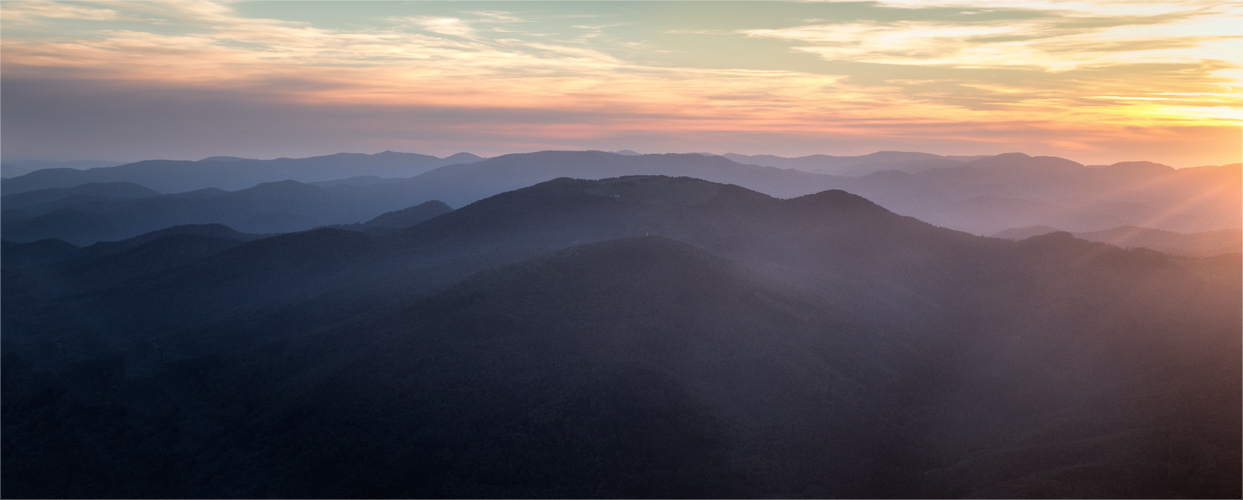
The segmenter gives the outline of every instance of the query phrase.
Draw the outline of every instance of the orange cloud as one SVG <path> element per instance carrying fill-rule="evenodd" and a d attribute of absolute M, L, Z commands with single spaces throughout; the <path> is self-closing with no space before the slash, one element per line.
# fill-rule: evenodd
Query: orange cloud
<path fill-rule="evenodd" d="M 475 123 L 468 127 L 510 137 L 537 133 L 565 141 L 658 131 L 672 134 L 755 133 L 796 136 L 887 137 L 899 142 L 934 136 L 964 144 L 1012 144 L 1023 134 L 1041 137 L 1052 150 L 1091 152 L 1143 135 L 1137 129 L 1203 127 L 1238 128 L 1242 122 L 1237 56 L 1227 52 L 1240 44 L 1227 28 L 1240 19 L 1232 9 L 1200 10 L 1177 16 L 1153 16 L 1104 27 L 1078 28 L 1063 18 L 1041 18 L 1021 23 L 936 21 L 816 23 L 780 28 L 713 32 L 793 42 L 791 50 L 814 54 L 828 61 L 907 68 L 933 75 L 929 78 L 891 78 L 871 83 L 842 65 L 838 72 L 741 68 L 672 67 L 635 62 L 592 42 L 498 35 L 492 27 L 522 22 L 518 14 L 489 12 L 461 16 L 395 16 L 374 25 L 349 29 L 317 27 L 309 23 L 242 16 L 231 4 L 197 2 L 92 4 L 4 3 L 3 78 L 73 78 L 140 87 L 232 91 L 292 105 L 331 107 L 372 106 L 453 109 L 556 111 L 592 117 L 592 123 Z M 99 30 L 83 33 L 39 28 L 46 20 L 68 18 L 100 20 Z M 937 76 L 942 72 L 982 69 L 1020 70 L 992 79 Z M 1145 35 L 1145 29 L 1170 35 L 1163 38 Z M 127 25 L 102 23 L 125 19 Z M 180 29 L 155 29 L 172 24 Z"/>

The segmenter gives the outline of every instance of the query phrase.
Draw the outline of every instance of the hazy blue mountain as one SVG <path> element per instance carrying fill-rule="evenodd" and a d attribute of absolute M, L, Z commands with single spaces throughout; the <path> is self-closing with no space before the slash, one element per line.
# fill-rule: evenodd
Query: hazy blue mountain
<path fill-rule="evenodd" d="M 1028 226 L 1046 224 L 1052 226 L 1079 228 L 1097 228 L 1112 227 L 1125 224 L 1128 219 L 1105 211 L 1097 212 L 1086 210 L 1079 210 L 1060 204 L 1021 198 L 992 196 L 976 196 L 941 205 L 924 214 L 924 219 L 935 224 L 967 228 L 990 228 L 1011 225 Z"/>
<path fill-rule="evenodd" d="M 5 164 L 0 164 L 0 178 L 6 179 L 9 178 L 24 175 L 34 171 L 34 169 L 25 168 L 4 163 Z"/>
<path fill-rule="evenodd" d="M 1142 247 L 1172 254 L 1196 257 L 1206 257 L 1223 254 L 1243 252 L 1243 229 L 1226 229 L 1187 234 L 1148 228 L 1129 226 L 1120 226 L 1102 231 L 1071 233 L 1077 238 L 1086 240 L 1112 244 L 1124 248 L 1133 248 Z M 1059 231 L 1055 228 L 1046 226 L 1029 226 L 1029 227 L 1006 230 L 993 235 L 994 237 L 1018 240 Z"/>
<path fill-rule="evenodd" d="M 505 191 L 563 176 L 590 179 L 627 175 L 657 175 L 688 176 L 738 185 L 784 199 L 831 189 L 841 189 L 867 197 L 899 213 L 939 225 L 983 235 L 1026 225 L 1048 225 L 1078 231 L 1100 230 L 1121 225 L 1135 225 L 1187 232 L 1243 227 L 1240 165 L 1176 170 L 1148 162 L 1128 162 L 1093 168 L 1060 158 L 1028 156 L 1018 153 L 976 159 L 947 168 L 936 168 L 913 174 L 888 169 L 856 178 L 807 173 L 799 170 L 741 165 L 718 156 L 688 155 L 650 155 L 626 156 L 601 152 L 543 152 L 498 157 L 474 164 L 446 167 L 403 181 L 373 186 L 376 197 L 408 196 L 406 205 L 437 198 L 455 207 Z"/>
<path fill-rule="evenodd" d="M 57 202 L 3 211 L 5 239 L 21 242 L 53 237 L 81 245 L 125 239 L 167 227 L 190 224 L 222 224 L 249 233 L 274 233 L 298 231 L 324 225 L 348 223 L 368 219 L 390 208 L 399 201 L 390 203 L 363 195 L 347 197 L 322 188 L 293 181 L 264 183 L 248 189 L 230 192 L 212 189 L 126 200 L 87 200 L 70 204 Z"/>
<path fill-rule="evenodd" d="M 992 237 L 1014 240 L 1023 240 L 1032 237 L 1061 231 L 1060 229 L 1049 226 L 1036 225 L 1018 228 L 1014 228 L 998 232 L 992 235 Z"/>
<path fill-rule="evenodd" d="M 23 175 L 39 170 L 55 168 L 65 168 L 81 170 L 93 168 L 99 168 L 117 166 L 124 162 L 93 160 L 83 160 L 63 161 L 32 159 L 5 159 L 0 167 L 0 177 L 6 179 Z"/>
<path fill-rule="evenodd" d="M 717 181 L 743 184 L 787 197 L 814 192 L 814 186 L 829 183 L 833 178 L 798 171 L 740 165 L 719 157 L 692 154 L 625 156 L 600 152 L 545 152 L 501 157 L 474 164 L 453 165 L 404 180 L 371 181 L 379 178 L 355 178 L 309 185 L 290 181 L 268 183 L 237 191 L 201 190 L 143 199 L 108 202 L 102 201 L 35 205 L 4 211 L 4 237 L 17 242 L 56 237 L 79 245 L 126 238 L 172 225 L 219 223 L 247 232 L 264 233 L 299 231 L 326 225 L 352 224 L 389 212 L 438 199 L 456 207 L 505 191 L 569 175 L 587 178 L 604 178 L 622 175 L 659 173 L 703 177 Z M 246 160 L 237 159 L 229 164 L 245 164 Z"/>
<path fill-rule="evenodd" d="M 1240 164 L 1179 169 L 1148 162 L 1125 162 L 1107 166 L 1085 166 L 1061 158 L 1033 157 L 1016 153 L 975 160 L 958 167 L 934 169 L 914 174 L 882 172 L 850 180 L 839 187 L 870 198 L 901 214 L 916 216 L 928 222 L 980 234 L 992 234 L 1006 229 L 1035 225 L 1046 225 L 1073 231 L 1098 231 L 1125 224 L 1181 232 L 1193 232 L 1242 227 L 1243 221 L 1239 207 L 1243 206 L 1243 178 Z"/>
<path fill-rule="evenodd" d="M 957 166 L 982 157 L 976 156 L 943 156 L 925 153 L 909 152 L 883 151 L 861 156 L 838 156 L 818 155 L 790 158 L 768 155 L 743 155 L 730 153 L 721 156 L 740 163 L 785 168 L 792 168 L 809 172 L 851 177 L 855 177 L 885 170 L 893 170 L 913 173 L 938 168 Z"/>
<path fill-rule="evenodd" d="M 1084 166 L 1061 158 L 1033 157 L 1017 153 L 973 160 L 957 166 L 913 173 L 885 170 L 854 178 L 809 173 L 798 170 L 743 165 L 712 155 L 623 155 L 593 151 L 510 154 L 476 163 L 443 167 L 412 178 L 397 179 L 363 176 L 315 183 L 324 190 L 317 202 L 280 202 L 289 198 L 274 196 L 270 203 L 245 202 L 237 210 L 212 211 L 189 199 L 163 197 L 159 203 L 189 203 L 197 208 L 163 208 L 167 221 L 148 218 L 139 225 L 129 220 L 135 203 L 69 203 L 27 207 L 18 212 L 6 212 L 6 238 L 23 241 L 53 237 L 80 244 L 127 237 L 174 224 L 221 222 L 250 232 L 280 232 L 365 221 L 380 214 L 437 199 L 457 207 L 499 193 L 564 176 L 591 179 L 640 174 L 689 176 L 742 186 L 785 199 L 835 188 L 863 195 L 903 215 L 910 215 L 933 224 L 983 235 L 1015 227 L 1043 225 L 1081 232 L 1102 230 L 1127 224 L 1179 232 L 1197 232 L 1243 226 L 1239 208 L 1243 203 L 1239 165 L 1176 170 L 1156 163 L 1129 162 L 1108 166 Z M 215 192 L 202 191 L 183 194 L 196 200 Z M 244 217 L 239 212 L 261 209 Z"/>
<path fill-rule="evenodd" d="M 437 200 L 433 200 L 419 205 L 400 210 L 382 214 L 362 224 L 363 228 L 404 228 L 416 225 L 424 221 L 452 210 L 449 206 Z"/>
<path fill-rule="evenodd" d="M 6 180 L 0 187 L 4 195 L 49 188 L 70 187 L 93 182 L 132 182 L 166 193 L 176 193 L 208 188 L 231 190 L 245 189 L 263 183 L 290 180 L 305 182 L 333 180 L 363 175 L 383 177 L 410 177 L 445 165 L 476 162 L 482 158 L 466 153 L 460 153 L 445 158 L 409 153 L 384 152 L 370 155 L 345 153 L 298 159 L 282 158 L 271 160 L 256 160 L 228 157 L 213 157 L 198 161 L 149 160 L 112 167 L 78 170 L 61 168 L 42 170 Z"/>
<path fill-rule="evenodd" d="M 239 157 L 227 156 L 214 156 L 208 157 L 200 160 L 206 162 L 220 162 L 243 161 L 256 161 L 255 159 L 243 158 Z"/>
<path fill-rule="evenodd" d="M 439 215 L 452 211 L 449 206 L 438 200 L 434 200 L 410 207 L 382 214 L 368 221 L 354 224 L 338 226 L 338 228 L 373 233 L 385 233 L 414 226 Z"/>
<path fill-rule="evenodd" d="M 443 167 L 412 178 L 407 181 L 376 186 L 378 190 L 426 193 L 433 199 L 439 199 L 453 206 L 460 206 L 486 197 L 562 177 L 597 179 L 631 175 L 656 175 L 696 177 L 715 182 L 736 184 L 777 196 L 787 197 L 813 193 L 834 182 L 835 178 L 793 170 L 742 165 L 717 156 L 696 154 L 665 154 L 625 155 L 596 151 L 546 151 L 534 153 L 505 155 L 474 163 Z"/>
<path fill-rule="evenodd" d="M 250 241 L 262 238 L 268 235 L 246 233 L 240 232 L 222 224 L 191 224 L 189 225 L 180 225 L 158 230 L 120 241 L 100 242 L 83 248 L 83 253 L 93 257 L 117 253 L 135 248 L 141 245 L 164 237 L 176 235 L 188 235 L 214 237 L 232 239 L 240 241 Z"/>
<path fill-rule="evenodd" d="M 1142 247 L 1179 255 L 1204 257 L 1222 254 L 1243 252 L 1243 230 L 1235 229 L 1227 229 L 1188 234 L 1128 226 L 1101 231 L 1075 234 L 1077 238 L 1108 243 L 1127 248 Z"/>
<path fill-rule="evenodd" d="M 107 199 L 124 199 L 154 196 L 162 193 L 131 182 L 114 182 L 112 183 L 89 183 L 67 188 L 52 188 L 26 192 L 0 197 L 0 205 L 5 210 L 59 202 L 63 205 Z"/>
<path fill-rule="evenodd" d="M 403 179 L 372 176 L 356 176 L 343 179 L 339 179 L 327 181 L 311 182 L 310 184 L 324 188 L 331 188 L 340 186 L 363 187 L 386 183 L 399 182 Z"/>

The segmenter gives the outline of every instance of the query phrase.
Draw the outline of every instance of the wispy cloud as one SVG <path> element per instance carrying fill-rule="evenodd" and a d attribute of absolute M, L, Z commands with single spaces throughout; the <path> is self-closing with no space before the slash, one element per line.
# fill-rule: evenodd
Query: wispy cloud
<path fill-rule="evenodd" d="M 53 19 L 68 19 L 106 21 L 114 21 L 130 18 L 121 14 L 115 9 L 98 7 L 88 4 L 71 4 L 44 2 L 7 2 L 3 10 L 3 15 L 5 23 L 20 24 L 35 24 L 42 20 Z"/>
<path fill-rule="evenodd" d="M 967 67 L 1032 67 L 1050 71 L 1064 71 L 1080 67 L 1122 63 L 1185 61 L 1214 57 L 1243 64 L 1243 53 L 1230 50 L 1240 48 L 1239 17 L 1220 19 L 1215 12 L 1196 11 L 1174 15 L 1167 14 L 1148 18 L 1131 16 L 1115 19 L 1068 19 L 1051 16 L 1019 21 L 1010 20 L 973 22 L 923 21 L 823 23 L 775 29 L 740 30 L 746 36 L 779 39 L 800 43 L 796 50 L 814 53 L 828 60 L 860 61 L 885 64 Z"/>
<path fill-rule="evenodd" d="M 883 2 L 876 18 L 794 17 L 779 27 L 770 22 L 742 28 L 670 22 L 650 30 L 634 30 L 637 20 L 614 16 L 523 12 L 519 3 L 510 11 L 461 9 L 376 16 L 365 23 L 326 23 L 243 14 L 242 4 L 198 2 L 155 3 L 141 2 L 79 4 L 4 2 L 3 74 L 5 79 L 98 81 L 131 87 L 231 92 L 238 98 L 296 106 L 393 108 L 497 111 L 496 117 L 460 127 L 497 134 L 573 138 L 658 134 L 711 136 L 784 134 L 794 137 L 882 137 L 909 142 L 932 133 L 973 144 L 1002 144 L 1023 133 L 1062 138 L 1048 142 L 1075 149 L 1113 143 L 1140 127 L 1239 126 L 1243 47 L 1238 34 L 1239 8 L 1206 2 L 1165 3 L 1164 10 L 1149 2 L 963 2 L 936 3 L 960 7 L 924 13 L 927 2 Z M 663 44 L 655 35 L 727 39 L 734 43 L 759 43 L 776 58 L 792 52 L 813 55 L 826 65 L 783 68 L 663 63 L 649 56 L 688 50 Z M 573 117 L 557 123 L 503 120 L 538 115 Z M 95 29 L 56 27 L 56 22 L 101 20 Z M 548 22 L 566 29 L 553 34 Z"/>

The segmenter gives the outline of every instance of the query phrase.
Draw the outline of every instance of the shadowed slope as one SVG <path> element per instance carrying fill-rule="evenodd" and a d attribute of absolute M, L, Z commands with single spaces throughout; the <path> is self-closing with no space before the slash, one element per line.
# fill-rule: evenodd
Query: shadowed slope
<path fill-rule="evenodd" d="M 1240 490 L 1240 317 L 1243 300 L 1239 258 L 1190 260 L 1078 240 L 1063 232 L 1014 243 L 937 228 L 838 190 L 786 200 L 697 179 L 637 176 L 596 181 L 559 179 L 488 198 L 386 237 L 328 229 L 257 240 L 111 289 L 4 308 L 5 400 L 5 495 L 72 495 L 84 483 L 59 480 L 65 461 L 117 465 L 78 493 L 150 491 L 150 496 L 439 496 L 914 496 L 1019 496 L 1237 497 Z M 138 465 L 153 455 L 171 465 L 152 478 Z M 81 429 L 102 429 L 82 442 Z"/>
<path fill-rule="evenodd" d="M 897 401 L 874 396 L 886 390 L 885 361 L 896 344 L 807 298 L 793 295 L 703 251 L 660 237 L 641 237 L 582 246 L 480 274 L 432 297 L 397 304 L 324 332 L 191 367 L 170 366 L 162 378 L 193 377 L 186 385 L 162 389 L 183 392 L 175 398 L 209 408 L 222 403 L 242 410 L 234 415 L 192 413 L 184 426 L 211 417 L 224 433 L 185 438 L 199 451 L 196 468 L 184 472 L 171 496 L 201 496 L 217 490 L 216 477 L 243 496 L 364 497 L 715 497 L 758 494 L 856 496 L 867 492 L 902 491 L 898 477 L 862 472 L 905 463 L 890 429 L 870 426 Z M 222 391 L 204 390 L 207 380 L 228 380 Z M 146 397 L 157 407 L 174 394 Z M 353 472 L 340 474 L 344 462 Z"/>

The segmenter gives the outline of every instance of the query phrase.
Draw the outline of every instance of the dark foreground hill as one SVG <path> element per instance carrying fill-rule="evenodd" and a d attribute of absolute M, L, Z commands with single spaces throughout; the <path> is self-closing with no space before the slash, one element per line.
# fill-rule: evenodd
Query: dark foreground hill
<path fill-rule="evenodd" d="M 497 195 L 386 236 L 327 228 L 248 241 L 169 267 L 101 284 L 37 261 L 3 266 L 3 495 L 7 497 L 761 497 L 1239 497 L 1241 478 L 1241 258 L 1188 259 L 1088 242 L 1060 232 L 1013 243 L 934 227 L 842 191 L 827 191 L 784 201 L 741 188 L 693 179 L 642 176 L 594 181 L 561 179 Z M 166 262 L 156 247 L 144 259 Z"/>

